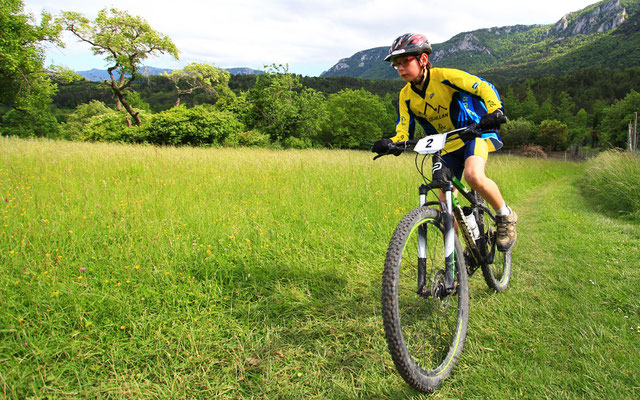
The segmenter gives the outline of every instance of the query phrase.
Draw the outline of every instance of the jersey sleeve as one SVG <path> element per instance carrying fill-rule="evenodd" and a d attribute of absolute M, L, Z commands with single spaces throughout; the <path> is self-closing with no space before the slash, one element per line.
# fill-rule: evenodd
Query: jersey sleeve
<path fill-rule="evenodd" d="M 487 81 L 481 78 L 461 70 L 447 69 L 444 75 L 445 79 L 443 83 L 447 84 L 457 89 L 478 97 L 481 98 L 487 108 L 487 112 L 490 113 L 503 108 L 503 104 L 495 87 Z"/>
<path fill-rule="evenodd" d="M 394 142 L 399 142 L 409 140 L 413 136 L 414 130 L 415 119 L 409 107 L 409 99 L 406 98 L 406 88 L 399 93 L 398 120 L 396 126 L 396 135 L 390 139 Z"/>

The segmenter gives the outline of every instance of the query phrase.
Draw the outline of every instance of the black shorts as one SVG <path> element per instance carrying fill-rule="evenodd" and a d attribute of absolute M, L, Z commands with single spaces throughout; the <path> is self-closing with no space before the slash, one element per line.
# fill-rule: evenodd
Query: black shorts
<path fill-rule="evenodd" d="M 445 165 L 452 173 L 456 177 L 461 181 L 463 173 L 465 162 L 468 157 L 475 155 L 481 156 L 486 161 L 488 157 L 488 145 L 486 139 L 477 138 L 468 142 L 462 147 L 452 152 L 443 155 L 442 159 Z"/>

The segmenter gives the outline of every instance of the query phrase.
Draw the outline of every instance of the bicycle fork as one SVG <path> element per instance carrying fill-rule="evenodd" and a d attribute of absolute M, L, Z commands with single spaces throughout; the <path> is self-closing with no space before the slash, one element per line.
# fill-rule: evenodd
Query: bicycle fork
<path fill-rule="evenodd" d="M 453 186 L 449 181 L 444 188 L 446 203 L 446 211 L 441 213 L 442 221 L 444 228 L 444 241 L 445 259 L 444 282 L 444 292 L 440 295 L 451 294 L 455 289 L 455 282 L 454 278 L 455 272 L 455 235 L 453 211 Z M 432 290 L 427 288 L 426 275 L 427 241 L 427 230 L 424 223 L 418 229 L 418 286 L 417 293 L 422 296 L 429 296 L 433 295 Z M 420 206 L 426 205 L 426 200 L 427 194 L 430 188 L 423 184 L 420 188 Z"/>

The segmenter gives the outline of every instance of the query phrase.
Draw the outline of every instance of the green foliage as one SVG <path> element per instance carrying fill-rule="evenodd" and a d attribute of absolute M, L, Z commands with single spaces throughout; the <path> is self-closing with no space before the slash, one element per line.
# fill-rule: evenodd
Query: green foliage
<path fill-rule="evenodd" d="M 177 95 L 175 106 L 180 105 L 182 96 L 191 94 L 198 89 L 210 95 L 218 95 L 216 87 L 227 87 L 230 77 L 230 73 L 226 71 L 217 68 L 211 65 L 203 64 L 194 62 L 188 65 L 182 70 L 175 70 L 170 74 L 165 73 L 164 76 L 170 80 L 176 89 Z"/>
<path fill-rule="evenodd" d="M 67 117 L 66 122 L 61 124 L 60 128 L 63 137 L 67 139 L 81 139 L 85 137 L 82 134 L 84 126 L 88 124 L 91 118 L 102 115 L 116 112 L 112 109 L 108 108 L 105 104 L 98 100 L 94 100 L 89 103 L 80 105 L 71 113 Z"/>
<path fill-rule="evenodd" d="M 613 151 L 607 151 L 588 161 L 586 171 L 582 179 L 582 185 L 587 195 L 598 207 L 618 215 L 630 216 L 640 220 L 640 157 L 636 154 Z"/>
<path fill-rule="evenodd" d="M 15 135 L 23 137 L 58 137 L 58 123 L 48 108 L 56 87 L 45 71 L 43 65 L 45 59 L 44 48 L 46 42 L 62 45 L 59 39 L 61 29 L 59 25 L 53 22 L 50 14 L 42 11 L 40 24 L 36 25 L 32 16 L 24 13 L 24 5 L 22 0 L 8 0 L 0 2 L 0 103 L 7 112 L 2 115 L 0 129 L 1 135 Z"/>
<path fill-rule="evenodd" d="M 233 137 L 229 137 L 225 142 L 225 145 L 232 145 L 246 147 L 268 147 L 270 143 L 269 136 L 253 129 L 252 131 L 240 132 L 235 137 L 235 142 L 232 141 Z"/>
<path fill-rule="evenodd" d="M 151 108 L 149 104 L 143 100 L 139 92 L 131 91 L 127 91 L 125 95 L 126 100 L 129 105 L 133 108 L 147 112 L 151 112 Z"/>
<path fill-rule="evenodd" d="M 390 134 L 394 128 L 395 116 L 379 97 L 363 90 L 344 90 L 329 96 L 327 102 L 327 111 L 328 117 L 323 132 L 323 144 L 332 147 L 354 149 L 369 149 L 374 141 Z"/>
<path fill-rule="evenodd" d="M 2 116 L 0 126 L 0 135 L 6 136 L 31 137 L 41 137 L 58 138 L 60 131 L 58 121 L 48 109 L 40 109 L 28 108 L 26 109 L 17 108 L 12 109 Z"/>
<path fill-rule="evenodd" d="M 126 100 L 126 95 L 133 82 L 138 76 L 138 70 L 144 60 L 151 56 L 169 54 L 178 60 L 178 50 L 169 37 L 153 30 L 145 20 L 116 9 L 102 9 L 93 22 L 77 12 L 64 12 L 58 20 L 65 28 L 82 41 L 90 44 L 94 54 L 104 56 L 110 66 L 108 69 L 110 76 L 109 84 L 117 100 L 117 109 L 123 106 L 133 119 L 136 125 L 141 125 L 139 114 Z M 130 124 L 129 118 L 126 123 Z"/>
<path fill-rule="evenodd" d="M 247 125 L 252 129 L 257 129 L 271 136 L 271 141 L 284 143 L 287 138 L 292 137 L 312 140 L 324 115 L 324 96 L 320 93 L 308 88 L 303 90 L 298 76 L 288 73 L 288 67 L 281 65 L 272 65 L 265 74 L 257 76 L 255 85 L 247 95 L 247 100 L 250 106 L 246 116 Z M 299 146 L 299 141 L 288 141 Z"/>
<path fill-rule="evenodd" d="M 45 108 L 49 103 L 51 97 L 55 91 L 55 87 L 43 69 L 44 57 L 44 45 L 48 42 L 61 45 L 59 38 L 61 29 L 59 25 L 54 23 L 50 14 L 43 12 L 41 16 L 41 21 L 39 25 L 35 25 L 32 16 L 24 13 L 24 5 L 22 0 L 3 0 L 0 4 L 0 102 L 10 107 L 35 110 Z"/>
<path fill-rule="evenodd" d="M 573 117 L 572 123 L 569 127 L 569 143 L 574 144 L 580 146 L 586 145 L 591 143 L 590 141 L 592 133 L 592 129 L 589 125 L 588 116 L 587 112 L 583 109 L 580 109 L 574 118 Z"/>
<path fill-rule="evenodd" d="M 47 73 L 52 80 L 57 83 L 70 83 L 83 80 L 84 78 L 80 75 L 74 71 L 67 67 L 54 65 L 50 65 L 47 69 Z"/>
<path fill-rule="evenodd" d="M 516 149 L 528 144 L 533 143 L 536 133 L 536 127 L 534 123 L 524 118 L 519 118 L 514 120 L 511 120 L 500 128 L 500 135 L 504 145 L 504 149 Z"/>
<path fill-rule="evenodd" d="M 547 150 L 565 150 L 566 148 L 568 137 L 568 126 L 556 120 L 545 120 L 541 122 L 536 142 L 542 146 Z"/>
<path fill-rule="evenodd" d="M 137 143 L 144 142 L 146 137 L 146 124 L 130 126 L 127 124 L 128 114 L 123 112 L 108 112 L 103 114 L 98 114 L 90 118 L 82 128 L 79 139 L 86 141 L 98 141 L 128 143 Z M 143 121 L 149 121 L 148 116 Z"/>
<path fill-rule="evenodd" d="M 627 146 L 629 128 L 629 122 L 633 121 L 635 125 L 635 113 L 640 111 L 640 93 L 633 90 L 623 99 L 615 102 L 609 107 L 605 111 L 602 123 L 602 141 L 612 146 L 620 148 L 626 148 Z"/>
<path fill-rule="evenodd" d="M 237 135 L 245 131 L 245 126 L 230 111 L 218 110 L 211 106 L 202 105 L 191 108 L 181 106 L 153 115 L 145 137 L 145 141 L 156 144 L 171 145 L 221 145 L 227 142 L 231 144 L 238 143 Z"/>

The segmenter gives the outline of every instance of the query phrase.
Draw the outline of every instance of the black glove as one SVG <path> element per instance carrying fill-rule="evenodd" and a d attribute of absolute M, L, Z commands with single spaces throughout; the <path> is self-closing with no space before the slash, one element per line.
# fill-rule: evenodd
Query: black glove
<path fill-rule="evenodd" d="M 389 144 L 393 143 L 391 139 L 387 138 L 382 138 L 374 143 L 372 147 L 371 151 L 379 154 L 380 155 L 389 154 Z M 403 151 L 402 149 L 395 149 L 390 152 L 395 156 L 399 156 Z"/>
<path fill-rule="evenodd" d="M 389 144 L 393 143 L 392 142 L 391 139 L 387 138 L 382 138 L 374 143 L 371 149 L 372 152 L 380 154 L 385 154 L 388 152 L 389 148 Z"/>
<path fill-rule="evenodd" d="M 497 110 L 493 112 L 482 116 L 478 124 L 478 128 L 482 130 L 487 130 L 498 129 L 502 123 L 507 123 L 507 118 L 501 110 Z"/>

